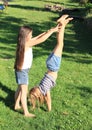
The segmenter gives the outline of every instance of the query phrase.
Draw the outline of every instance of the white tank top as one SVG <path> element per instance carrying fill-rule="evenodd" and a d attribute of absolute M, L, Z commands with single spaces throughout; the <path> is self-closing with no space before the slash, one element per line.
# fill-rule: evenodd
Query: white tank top
<path fill-rule="evenodd" d="M 33 58 L 32 48 L 30 48 L 25 52 L 24 56 L 24 60 L 23 64 L 22 69 L 27 69 L 31 68 L 32 64 Z"/>

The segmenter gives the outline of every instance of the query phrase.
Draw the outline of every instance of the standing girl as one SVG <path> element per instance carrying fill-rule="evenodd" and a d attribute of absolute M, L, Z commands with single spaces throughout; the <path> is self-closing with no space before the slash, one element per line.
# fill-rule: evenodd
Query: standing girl
<path fill-rule="evenodd" d="M 28 85 L 28 73 L 30 68 L 31 68 L 33 57 L 32 50 L 32 46 L 39 44 L 43 42 L 53 34 L 53 33 L 58 31 L 58 26 L 55 27 L 33 38 L 32 37 L 32 29 L 30 27 L 26 26 L 22 26 L 19 31 L 17 44 L 16 53 L 15 65 L 14 66 L 15 71 L 16 81 L 18 85 L 18 87 L 15 93 L 15 104 L 14 109 L 17 110 L 21 108 L 23 108 L 24 116 L 29 117 L 33 117 L 36 115 L 29 113 L 27 106 L 27 101 Z"/>

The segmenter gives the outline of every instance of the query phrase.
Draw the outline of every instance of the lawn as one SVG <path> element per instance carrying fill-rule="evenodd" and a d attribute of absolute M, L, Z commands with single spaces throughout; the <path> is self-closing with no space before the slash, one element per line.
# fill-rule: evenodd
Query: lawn
<path fill-rule="evenodd" d="M 35 114 L 37 118 L 31 119 L 33 118 L 25 118 L 22 111 L 17 111 L 19 112 L 14 111 L 14 94 L 16 90 L 17 86 L 15 79 L 14 71 L 13 66 L 14 66 L 15 54 L 17 38 L 17 34 L 20 26 L 24 25 L 28 25 L 34 29 L 33 35 L 35 36 L 44 31 L 46 31 L 50 28 L 56 25 L 55 19 L 57 18 L 59 13 L 56 11 L 49 11 L 45 10 L 44 5 L 47 4 L 52 5 L 57 3 L 61 5 L 66 8 L 75 8 L 79 7 L 79 4 L 71 0 L 23 0 L 20 1 L 16 0 L 9 1 L 9 6 L 5 11 L 0 11 L 0 130 L 59 130 L 92 130 L 92 36 L 92 32 L 87 27 L 85 22 L 78 21 L 74 21 L 68 24 L 65 31 L 65 36 L 64 43 L 65 43 L 63 55 L 62 64 L 59 73 L 56 86 L 51 90 L 52 102 L 52 112 L 47 112 L 46 106 L 42 104 L 41 108 L 37 108 L 33 111 L 31 108 L 31 104 L 28 104 L 29 111 Z M 47 57 L 54 47 L 56 42 L 56 36 L 54 33 L 47 41 L 37 46 L 33 47 L 33 51 L 34 57 L 33 64 L 29 74 L 29 89 L 38 84 L 41 79 L 46 71 L 45 61 Z M 86 16 L 87 12 L 82 8 L 82 12 L 77 12 L 77 15 L 81 15 Z"/>

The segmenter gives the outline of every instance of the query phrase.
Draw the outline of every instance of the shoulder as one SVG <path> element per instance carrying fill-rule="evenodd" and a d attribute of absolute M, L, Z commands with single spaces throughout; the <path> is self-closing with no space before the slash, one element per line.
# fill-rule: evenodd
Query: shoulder
<path fill-rule="evenodd" d="M 25 46 L 25 52 L 33 49 L 31 48 L 33 47 L 27 46 Z"/>

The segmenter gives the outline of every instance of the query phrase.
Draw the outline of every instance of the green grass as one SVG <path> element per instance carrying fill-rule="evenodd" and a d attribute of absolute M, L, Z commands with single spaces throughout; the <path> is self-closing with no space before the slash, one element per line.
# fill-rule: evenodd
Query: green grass
<path fill-rule="evenodd" d="M 33 28 L 34 32 L 33 33 L 34 36 L 56 25 L 54 19 L 59 16 L 57 12 L 50 12 L 44 10 L 44 4 L 56 4 L 56 0 L 34 0 L 28 1 L 24 0 L 18 1 L 19 0 L 9 1 L 9 6 L 6 11 L 0 13 L 0 130 L 59 130 L 92 130 L 92 40 L 91 36 L 92 32 L 87 29 L 85 22 L 71 22 L 66 28 L 65 33 L 65 37 L 64 41 L 65 43 L 61 68 L 58 75 L 57 84 L 51 91 L 52 101 L 52 112 L 46 112 L 46 106 L 44 105 L 40 108 L 32 111 L 31 106 L 28 104 L 29 111 L 35 114 L 37 118 L 33 119 L 29 118 L 25 118 L 22 111 L 16 112 L 13 110 L 14 104 L 14 94 L 16 90 L 17 86 L 15 79 L 14 71 L 13 66 L 14 66 L 15 54 L 17 34 L 20 26 L 26 24 Z M 32 67 L 29 74 L 29 89 L 35 85 L 37 85 L 43 76 L 46 70 L 45 61 L 47 57 L 54 47 L 56 42 L 56 37 L 54 33 L 47 41 L 40 45 L 33 47 L 34 58 Z M 57 0 L 57 4 L 62 4 L 66 7 L 71 8 L 75 8 L 79 6 L 78 4 L 68 0 Z M 85 16 L 86 14 L 85 9 L 81 14 Z"/>

